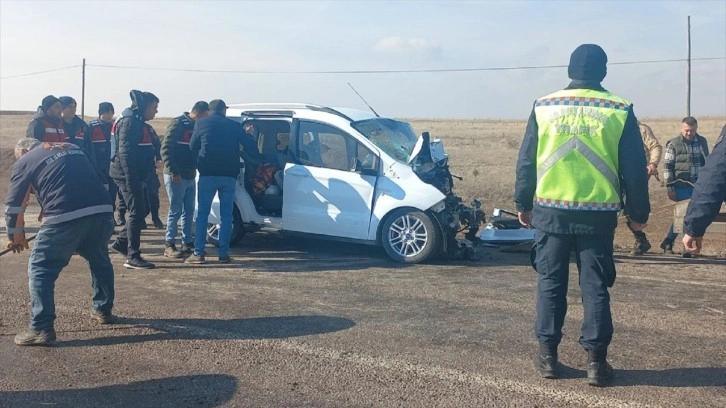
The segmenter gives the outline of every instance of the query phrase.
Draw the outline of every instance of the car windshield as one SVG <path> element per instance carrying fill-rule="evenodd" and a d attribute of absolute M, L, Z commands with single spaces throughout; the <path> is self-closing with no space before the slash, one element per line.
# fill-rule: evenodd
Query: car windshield
<path fill-rule="evenodd" d="M 385 118 L 374 118 L 355 122 L 354 121 L 351 125 L 379 148 L 396 160 L 407 164 L 411 154 L 418 139 L 409 123 L 403 122 Z"/>

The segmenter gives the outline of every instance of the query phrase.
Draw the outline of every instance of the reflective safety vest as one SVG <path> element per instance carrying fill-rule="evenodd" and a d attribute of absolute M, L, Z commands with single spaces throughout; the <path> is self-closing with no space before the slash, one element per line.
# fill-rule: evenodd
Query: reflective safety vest
<path fill-rule="evenodd" d="M 541 206 L 571 210 L 602 211 L 619 211 L 621 204 L 618 149 L 631 103 L 609 92 L 586 89 L 570 89 L 556 92 L 536 100 L 534 109 L 538 128 L 536 203 Z"/>
<path fill-rule="evenodd" d="M 45 118 L 40 118 L 39 121 L 44 127 L 44 135 L 40 142 L 61 143 L 66 142 L 66 136 L 64 128 L 62 123 L 56 124 L 49 120 Z"/>

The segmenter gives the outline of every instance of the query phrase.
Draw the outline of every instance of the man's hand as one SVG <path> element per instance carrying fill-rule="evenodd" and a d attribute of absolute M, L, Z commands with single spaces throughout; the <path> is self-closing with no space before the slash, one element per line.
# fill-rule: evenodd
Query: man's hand
<path fill-rule="evenodd" d="M 180 183 L 181 179 L 182 178 L 178 175 L 173 175 L 171 178 L 172 183 Z"/>
<path fill-rule="evenodd" d="M 667 195 L 670 200 L 675 201 L 676 201 L 676 195 L 675 191 L 668 190 Z"/>
<path fill-rule="evenodd" d="M 685 249 L 688 253 L 695 254 L 699 254 L 701 250 L 703 237 L 692 237 L 686 233 L 682 239 Z"/>
<path fill-rule="evenodd" d="M 656 176 L 658 175 L 658 171 L 657 166 L 655 163 L 650 163 L 647 167 L 648 175 L 651 176 Z"/>
<path fill-rule="evenodd" d="M 156 161 L 155 164 L 155 168 L 158 170 L 162 168 L 163 166 L 163 162 L 161 161 Z"/>
<path fill-rule="evenodd" d="M 518 217 L 520 224 L 529 229 L 533 228 L 532 227 L 531 222 L 532 218 L 532 214 L 531 210 L 526 212 L 518 212 Z"/>
<path fill-rule="evenodd" d="M 15 234 L 13 241 L 7 242 L 6 247 L 7 249 L 11 249 L 13 253 L 20 253 L 25 249 L 29 249 L 29 243 L 25 238 L 24 234 Z"/>

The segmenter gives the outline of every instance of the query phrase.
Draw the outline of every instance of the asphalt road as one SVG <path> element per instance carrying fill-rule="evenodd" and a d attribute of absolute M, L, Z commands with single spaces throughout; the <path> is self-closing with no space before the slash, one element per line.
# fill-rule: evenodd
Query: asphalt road
<path fill-rule="evenodd" d="M 726 265 L 723 260 L 669 258 L 653 255 L 636 260 L 624 255 L 618 257 L 618 279 L 612 293 L 616 333 L 609 355 L 618 375 L 613 387 L 600 389 L 585 385 L 585 354 L 577 343 L 582 316 L 576 271 L 571 274 L 570 307 L 559 357 L 567 367 L 565 380 L 543 380 L 536 375 L 532 365 L 536 344 L 533 334 L 535 274 L 528 265 L 527 254 L 483 251 L 483 260 L 402 267 L 387 260 L 382 250 L 363 246 L 298 240 L 267 234 L 248 236 L 233 252 L 234 264 L 193 266 L 162 257 L 162 232 L 145 230 L 142 241 L 157 270 L 132 271 L 122 268 L 122 256 L 111 255 L 116 268 L 117 299 L 115 313 L 123 318 L 120 325 L 98 326 L 89 317 L 91 288 L 87 266 L 76 256 L 58 279 L 56 292 L 58 341 L 51 347 L 22 348 L 13 345 L 13 336 L 27 325 L 29 306 L 26 271 L 27 254 L 0 257 L 0 407 L 458 407 L 578 407 L 652 406 L 726 407 Z"/>

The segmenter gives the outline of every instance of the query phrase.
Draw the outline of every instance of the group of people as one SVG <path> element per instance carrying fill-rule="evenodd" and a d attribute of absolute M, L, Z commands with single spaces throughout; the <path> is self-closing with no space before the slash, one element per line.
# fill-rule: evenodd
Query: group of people
<path fill-rule="evenodd" d="M 29 329 L 15 336 L 16 345 L 44 344 L 55 340 L 54 281 L 75 252 L 89 261 L 94 291 L 92 317 L 102 324 L 113 322 L 114 278 L 107 246 L 114 229 L 112 184 L 116 185 L 127 206 L 128 219 L 111 248 L 128 256 L 123 266 L 131 268 L 150 268 L 154 266 L 141 257 L 140 232 L 145 214 L 144 187 L 160 156 L 164 166 L 164 182 L 170 200 L 164 255 L 197 265 L 205 262 L 206 222 L 214 195 L 219 194 L 221 217 L 219 263 L 231 262 L 228 253 L 236 179 L 240 171 L 239 145 L 253 153 L 257 148 L 253 138 L 245 133 L 242 125 L 225 117 L 227 107 L 223 101 L 197 102 L 190 112 L 173 119 L 161 144 L 148 121 L 156 116 L 159 100 L 154 94 L 133 90 L 130 107 L 113 123 L 113 106 L 101 103 L 98 119 L 87 126 L 75 116 L 75 102 L 62 98 L 46 97 L 29 129 L 29 137 L 18 142 L 6 210 L 8 247 L 18 252 L 28 248 L 23 216 L 32 189 L 41 205 L 43 221 L 28 263 L 32 309 Z M 517 160 L 514 200 L 522 226 L 537 229 L 532 263 L 538 275 L 535 334 L 540 344 L 535 356 L 535 367 L 544 378 L 559 378 L 558 351 L 566 312 L 570 254 L 575 251 L 585 312 L 580 343 L 587 352 L 587 383 L 597 386 L 607 385 L 614 375 L 606 356 L 613 333 L 609 290 L 616 276 L 612 245 L 620 211 L 624 212 L 637 241 L 633 252 L 644 253 L 650 246 L 643 232 L 651 212 L 647 180 L 656 173 L 662 151 L 649 128 L 638 122 L 630 102 L 606 90 L 601 84 L 607 73 L 607 56 L 600 46 L 584 43 L 572 53 L 567 73 L 572 82 L 564 89 L 535 100 Z M 665 179 L 671 200 L 692 199 L 685 221 L 684 244 L 688 253 L 698 253 L 705 230 L 726 198 L 726 125 L 710 156 L 705 139 L 697 134 L 697 121 L 690 117 L 683 119 L 681 134 L 667 143 L 665 153 Z M 676 236 L 671 230 L 660 247 L 671 252 Z M 195 236 L 190 229 L 196 196 L 197 211 Z M 176 247 L 177 223 L 182 220 L 181 247 Z"/>

